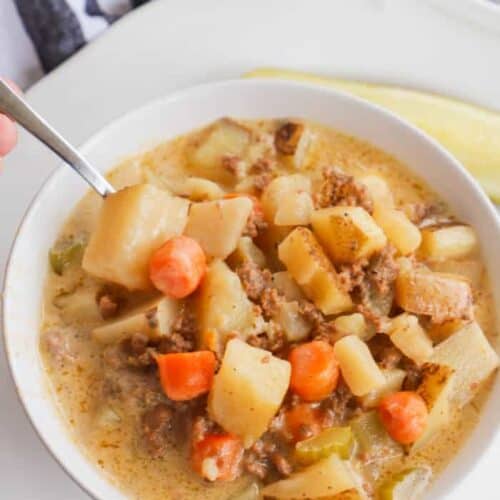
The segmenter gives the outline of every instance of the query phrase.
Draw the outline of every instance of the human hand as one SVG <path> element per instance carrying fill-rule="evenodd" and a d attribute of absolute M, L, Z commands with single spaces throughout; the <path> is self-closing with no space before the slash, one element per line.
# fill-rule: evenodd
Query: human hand
<path fill-rule="evenodd" d="M 4 156 L 10 152 L 15 146 L 17 141 L 17 130 L 14 122 L 8 117 L 0 113 L 0 158 Z M 6 79 L 4 80 L 17 92 L 21 92 L 19 88 L 12 82 Z"/>

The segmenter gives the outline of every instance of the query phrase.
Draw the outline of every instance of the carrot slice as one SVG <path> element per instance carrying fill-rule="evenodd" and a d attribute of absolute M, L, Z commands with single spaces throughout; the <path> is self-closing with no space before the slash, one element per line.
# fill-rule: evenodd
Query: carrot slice
<path fill-rule="evenodd" d="M 192 444 L 191 455 L 191 464 L 194 471 L 204 478 L 211 481 L 232 481 L 241 474 L 241 463 L 244 450 L 243 445 L 240 439 L 230 434 L 208 434 L 203 439 Z"/>
<path fill-rule="evenodd" d="M 164 245 L 154 252 L 150 260 L 149 267 L 150 278 L 156 288 L 163 292 L 165 295 L 176 298 L 183 298 L 189 295 L 197 288 L 206 272 L 206 257 L 201 247 L 197 241 L 186 236 L 177 236 L 168 240 Z"/>
<path fill-rule="evenodd" d="M 209 391 L 212 385 L 216 364 L 216 359 L 214 353 L 210 351 L 195 351 L 197 352 L 177 353 L 171 353 L 156 356 L 156 360 L 159 370 L 160 381 L 165 394 L 171 399 L 175 401 L 183 401 L 192 399 Z"/>
<path fill-rule="evenodd" d="M 303 344 L 293 349 L 288 357 L 292 368 L 290 386 L 291 390 L 297 394 L 306 401 L 318 401 L 329 396 L 336 387 L 339 379 L 339 368 L 338 363 L 334 355 L 333 347 L 325 341 L 315 341 Z"/>
<path fill-rule="evenodd" d="M 416 441 L 421 435 L 426 428 L 428 417 L 428 410 L 424 400 L 420 395 L 412 391 L 401 391 L 389 395 L 382 399 L 378 409 L 380 418 L 389 435 L 396 441 L 402 444 L 410 444 Z"/>
<path fill-rule="evenodd" d="M 323 425 L 323 416 L 321 410 L 308 403 L 301 403 L 286 411 L 284 419 L 284 431 L 286 437 L 294 442 L 301 441 L 316 436 L 322 431 Z"/>

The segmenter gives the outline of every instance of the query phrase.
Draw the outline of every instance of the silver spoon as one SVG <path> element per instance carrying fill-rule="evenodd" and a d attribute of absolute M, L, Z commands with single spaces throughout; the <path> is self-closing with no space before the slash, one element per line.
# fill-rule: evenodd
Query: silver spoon
<path fill-rule="evenodd" d="M 85 179 L 88 183 L 97 193 L 103 197 L 115 192 L 115 190 L 112 185 L 66 140 L 55 130 L 21 97 L 14 92 L 4 81 L 0 79 L 0 112 L 8 116 L 14 120 L 44 144 L 76 171 L 79 175 Z"/>

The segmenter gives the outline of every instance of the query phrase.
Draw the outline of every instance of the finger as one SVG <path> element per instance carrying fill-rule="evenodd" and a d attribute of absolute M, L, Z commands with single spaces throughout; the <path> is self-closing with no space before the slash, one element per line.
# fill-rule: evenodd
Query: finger
<path fill-rule="evenodd" d="M 4 81 L 13 91 L 19 95 L 23 94 L 22 93 L 22 90 L 17 86 L 18 85 L 8 78 L 4 77 L 0 78 L 0 79 Z"/>
<path fill-rule="evenodd" d="M 6 116 L 0 114 L 0 157 L 4 156 L 10 152 L 16 144 L 17 140 L 17 131 L 14 123 Z"/>

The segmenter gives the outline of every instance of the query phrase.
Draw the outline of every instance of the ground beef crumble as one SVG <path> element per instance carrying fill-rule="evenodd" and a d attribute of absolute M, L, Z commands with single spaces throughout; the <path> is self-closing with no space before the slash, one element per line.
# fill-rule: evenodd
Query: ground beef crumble
<path fill-rule="evenodd" d="M 356 206 L 361 206 L 371 214 L 373 210 L 373 203 L 366 187 L 351 176 L 346 174 L 339 167 L 328 167 L 323 170 L 323 180 L 319 191 L 315 197 L 315 203 L 318 208 L 322 208 L 339 205 Z"/>
<path fill-rule="evenodd" d="M 245 227 L 243 231 L 243 236 L 248 236 L 252 238 L 256 238 L 260 232 L 266 229 L 268 225 L 264 218 L 264 215 L 262 211 L 256 210 L 252 210 L 248 219 Z"/>
<path fill-rule="evenodd" d="M 253 183 L 254 189 L 257 194 L 261 194 L 273 179 L 273 174 L 269 172 L 263 172 L 263 173 L 256 175 L 253 179 Z"/>
<path fill-rule="evenodd" d="M 368 345 L 373 356 L 381 368 L 388 369 L 396 368 L 400 363 L 403 358 L 403 354 L 396 348 L 387 335 L 383 334 L 378 334 L 368 341 Z"/>
<path fill-rule="evenodd" d="M 160 403 L 155 406 L 144 413 L 141 420 L 141 426 L 144 443 L 149 454 L 154 458 L 158 458 L 162 456 L 170 445 L 170 438 L 169 434 L 172 429 L 173 411 L 165 403 Z"/>
<path fill-rule="evenodd" d="M 372 258 L 366 271 L 367 278 L 369 281 L 380 294 L 387 294 L 389 291 L 397 276 L 399 269 L 395 259 L 396 249 L 391 245 L 387 245 L 378 253 Z"/>
<path fill-rule="evenodd" d="M 247 261 L 237 268 L 237 272 L 247 296 L 253 301 L 259 303 L 264 290 L 272 286 L 272 273 L 268 270 L 259 268 L 253 261 Z"/>
<path fill-rule="evenodd" d="M 245 452 L 243 464 L 246 471 L 260 479 L 265 479 L 271 473 L 277 472 L 280 476 L 286 476 L 290 475 L 293 469 L 291 464 L 286 457 L 285 453 L 281 451 L 279 445 L 269 435 L 265 435 L 255 442 L 250 449 Z"/>

